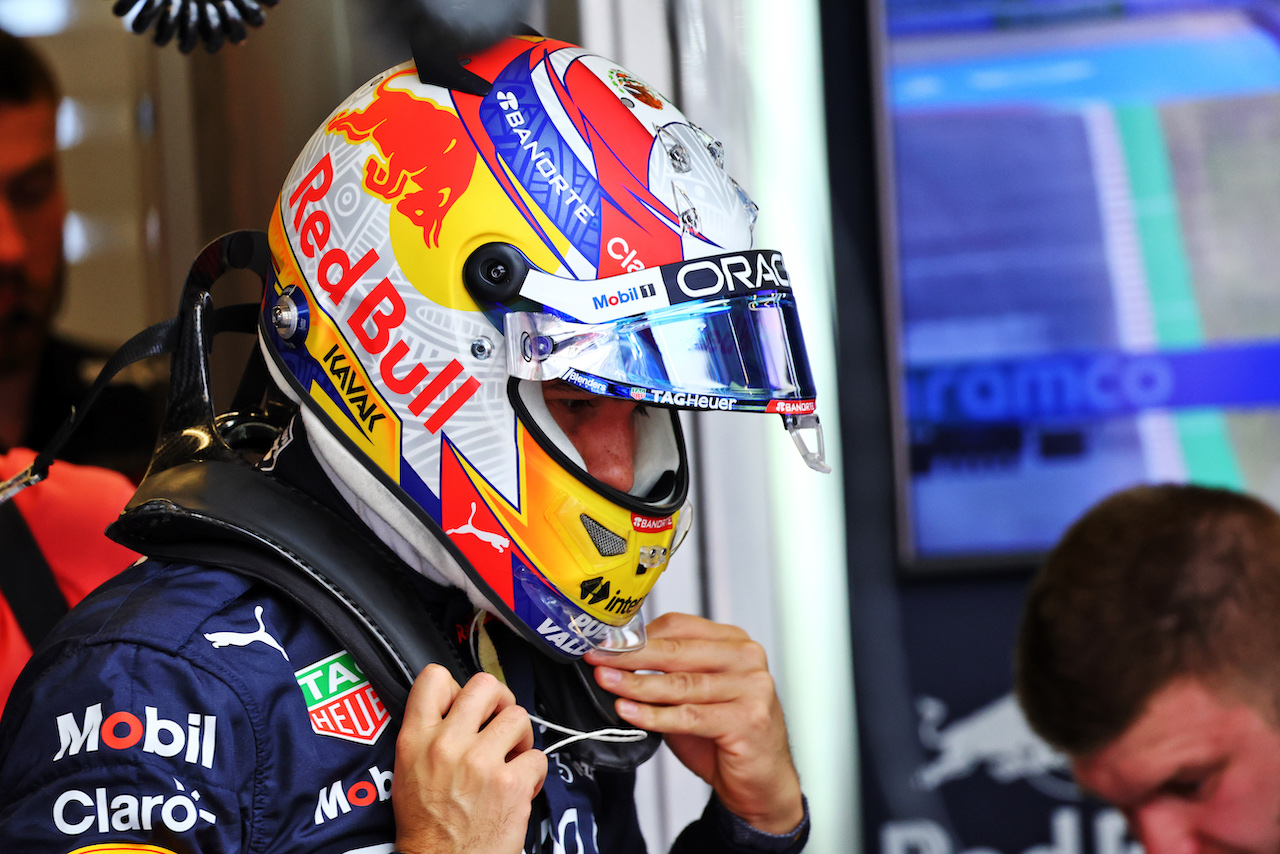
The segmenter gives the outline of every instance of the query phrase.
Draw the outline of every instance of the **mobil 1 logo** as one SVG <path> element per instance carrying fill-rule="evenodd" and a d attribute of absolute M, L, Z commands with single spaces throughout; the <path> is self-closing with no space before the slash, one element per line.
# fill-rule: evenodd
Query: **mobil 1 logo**
<path fill-rule="evenodd" d="M 772 250 L 748 250 L 693 260 L 680 264 L 670 264 L 660 267 L 670 304 L 688 301 L 748 294 L 761 290 L 790 290 L 790 280 L 780 252 Z"/>

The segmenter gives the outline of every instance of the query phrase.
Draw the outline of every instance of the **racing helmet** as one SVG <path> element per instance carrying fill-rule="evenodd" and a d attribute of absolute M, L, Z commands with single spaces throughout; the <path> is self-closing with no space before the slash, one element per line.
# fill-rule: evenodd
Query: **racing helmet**
<path fill-rule="evenodd" d="M 428 578 L 457 587 L 554 658 L 575 659 L 591 648 L 624 651 L 645 643 L 640 607 L 690 523 L 689 468 L 677 409 L 778 412 L 792 430 L 816 426 L 815 394 L 784 261 L 778 252 L 751 249 L 756 206 L 723 168 L 722 146 L 644 82 L 614 63 L 562 41 L 514 36 L 459 62 L 485 83 L 480 94 L 422 82 L 412 62 L 386 70 L 349 96 L 313 135 L 290 170 L 267 229 L 273 264 L 262 306 L 259 341 L 274 381 L 296 403 L 315 456 L 344 497 L 387 544 Z M 627 493 L 597 481 L 549 412 L 541 388 L 550 380 L 641 403 L 646 417 L 636 418 L 635 483 Z"/>

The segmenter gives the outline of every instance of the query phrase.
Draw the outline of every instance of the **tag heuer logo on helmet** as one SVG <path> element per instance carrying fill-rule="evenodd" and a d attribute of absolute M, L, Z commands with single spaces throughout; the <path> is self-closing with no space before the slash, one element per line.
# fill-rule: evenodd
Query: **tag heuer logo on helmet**
<path fill-rule="evenodd" d="M 366 744 L 374 744 L 390 722 L 390 717 L 373 688 L 350 654 L 344 650 L 296 671 L 295 676 L 308 708 L 312 729 L 318 734 Z"/>

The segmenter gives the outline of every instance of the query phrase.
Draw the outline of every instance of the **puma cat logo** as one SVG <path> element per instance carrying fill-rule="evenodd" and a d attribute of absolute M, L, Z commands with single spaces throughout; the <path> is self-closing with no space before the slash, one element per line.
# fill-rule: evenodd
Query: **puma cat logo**
<path fill-rule="evenodd" d="M 261 642 L 279 651 L 288 662 L 289 657 L 277 640 L 266 630 L 262 616 L 264 608 L 260 605 L 255 607 L 255 615 L 258 625 L 258 630 L 254 632 L 242 632 L 224 631 L 207 633 L 203 636 L 209 640 L 214 648 L 220 648 L 228 646 L 246 646 L 255 642 Z"/>

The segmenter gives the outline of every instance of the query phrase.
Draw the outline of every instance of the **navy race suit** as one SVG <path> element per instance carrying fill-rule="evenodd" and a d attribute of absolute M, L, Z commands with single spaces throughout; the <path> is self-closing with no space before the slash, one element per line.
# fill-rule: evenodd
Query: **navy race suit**
<path fill-rule="evenodd" d="M 0 748 L 6 757 L 0 773 L 0 840 L 22 841 L 22 851 L 69 851 L 98 843 L 148 840 L 175 852 L 390 852 L 395 833 L 390 797 L 397 729 L 355 663 L 331 636 L 293 604 L 263 586 L 225 571 L 152 562 L 132 570 L 96 594 L 58 630 L 58 642 L 44 649 L 37 664 L 44 674 L 34 686 L 25 678 L 6 719 Z M 573 838 L 563 850 L 589 852 L 595 837 L 604 851 L 641 851 L 627 776 L 599 774 L 551 759 L 548 776 L 559 792 L 550 791 L 555 839 Z"/>
<path fill-rule="evenodd" d="M 0 727 L 0 850 L 31 852 L 242 852 L 364 854 L 392 851 L 395 833 L 390 796 L 397 728 L 357 664 L 334 637 L 289 598 L 244 576 L 207 567 L 149 561 L 128 570 L 95 592 L 57 626 L 18 681 Z M 633 800 L 634 774 L 597 769 L 551 755 L 545 789 L 549 814 L 531 834 L 530 848 L 582 854 L 644 851 Z M 713 800 L 703 818 L 686 829 L 676 851 L 798 851 L 804 839 L 774 837 L 747 830 Z M 518 702 L 533 709 L 528 655 L 537 653 L 516 643 L 508 657 L 498 650 Z"/>

